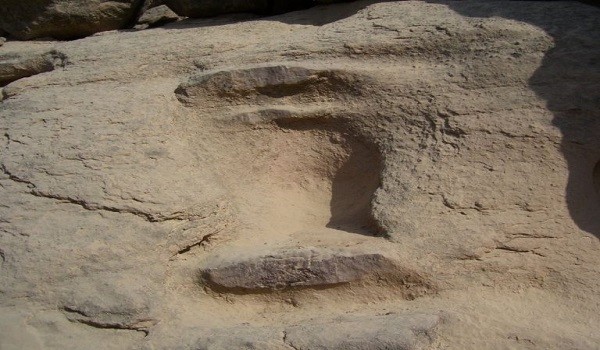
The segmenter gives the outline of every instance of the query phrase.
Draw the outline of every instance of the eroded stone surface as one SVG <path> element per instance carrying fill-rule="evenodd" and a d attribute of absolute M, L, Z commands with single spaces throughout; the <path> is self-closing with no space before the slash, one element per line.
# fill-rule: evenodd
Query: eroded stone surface
<path fill-rule="evenodd" d="M 351 314 L 336 318 L 309 319 L 295 325 L 278 325 L 270 328 L 247 325 L 239 325 L 233 328 L 225 329 L 217 329 L 209 332 L 194 343 L 180 347 L 180 349 L 215 350 L 242 349 L 281 350 L 285 349 L 308 350 L 324 349 L 331 350 L 416 350 L 429 349 L 432 342 L 436 339 L 437 329 L 441 322 L 440 316 L 434 314 L 405 313 L 401 314 L 389 314 L 376 316 L 357 314 Z"/>
<path fill-rule="evenodd" d="M 59 67 L 64 67 L 67 63 L 67 56 L 57 51 L 53 50 L 48 52 L 16 53 L 8 53 L 4 54 L 0 53 L 0 86 L 2 86 L 22 78 L 27 77 L 41 73 L 51 71 Z"/>
<path fill-rule="evenodd" d="M 181 84 L 175 91 L 181 101 L 191 105 L 209 102 L 213 100 L 217 103 L 243 104 L 247 105 L 258 104 L 267 105 L 277 100 L 291 100 L 301 101 L 305 99 L 322 101 L 329 95 L 355 94 L 360 88 L 356 81 L 358 77 L 354 74 L 340 70 L 317 69 L 291 65 L 256 66 L 243 69 L 223 70 L 201 73 L 191 77 L 187 82 Z"/>
<path fill-rule="evenodd" d="M 333 350 L 385 350 L 389 349 L 402 350 L 412 350 L 427 349 L 436 336 L 435 331 L 441 320 L 439 315 L 425 314 L 392 314 L 383 316 L 361 317 L 345 317 L 325 322 L 318 320 L 286 329 L 285 334 L 285 340 L 293 349 L 302 350 L 322 349 Z"/>
<path fill-rule="evenodd" d="M 272 328 L 282 325 L 327 322 L 335 315 L 377 314 L 445 310 L 453 316 L 440 330 L 436 347 L 454 349 L 558 348 L 595 350 L 600 342 L 597 326 L 600 284 L 598 163 L 600 159 L 598 40 L 598 9 L 573 2 L 360 2 L 319 7 L 275 17 L 237 22 L 230 17 L 206 20 L 187 20 L 152 30 L 111 32 L 71 42 L 5 42 L 0 53 L 60 51 L 69 56 L 70 66 L 12 82 L 3 89 L 10 96 L 0 104 L 0 300 L 1 338 L 52 349 L 89 349 L 91 344 L 137 349 L 173 349 L 193 342 L 212 328 L 229 329 L 250 325 Z M 215 255 L 239 263 L 238 251 L 263 256 L 306 247 L 391 253 L 397 264 L 428 272 L 442 292 L 408 301 L 393 284 L 350 282 L 342 288 L 297 288 L 292 292 L 241 295 L 209 292 L 198 281 L 198 270 Z M 381 182 L 368 191 L 373 216 L 386 230 L 388 238 L 368 236 L 361 231 L 327 226 L 342 191 L 331 186 L 353 152 L 352 134 L 377 146 L 376 152 L 365 152 L 355 143 L 356 163 L 373 166 Z M 173 92 L 200 68 L 203 73 L 246 70 L 262 66 L 301 67 L 319 72 L 299 89 L 286 90 L 281 83 L 265 93 L 253 90 L 223 99 L 220 90 L 197 89 L 186 104 Z M 339 84 L 328 84 L 329 76 L 342 77 Z M 380 155 L 381 162 L 368 162 L 370 155 Z M 248 122 L 222 123 L 237 117 Z M 148 332 L 121 328 L 141 326 Z M 340 202 L 353 203 L 353 195 Z"/>
<path fill-rule="evenodd" d="M 194 341 L 189 344 L 181 344 L 177 349 L 186 350 L 227 350 L 231 349 L 250 350 L 254 349 L 269 350 L 289 350 L 289 346 L 283 342 L 283 333 L 280 325 L 268 328 L 249 325 L 238 325 L 239 326 L 224 329 L 200 330 L 197 331 L 196 335 L 203 334 Z"/>
<path fill-rule="evenodd" d="M 138 26 L 143 25 L 151 27 L 158 26 L 168 23 L 176 21 L 181 18 L 177 14 L 172 11 L 168 6 L 164 5 L 160 5 L 146 10 L 138 20 Z"/>
<path fill-rule="evenodd" d="M 24 2 L 16 0 L 5 0 L 0 8 L 0 27 L 6 32 L 19 39 L 24 40 L 43 37 L 52 37 L 62 39 L 83 37 L 97 32 L 123 28 L 135 16 L 137 8 L 144 0 L 118 0 L 114 1 L 96 0 L 82 1 L 64 0 L 36 0 Z"/>
<path fill-rule="evenodd" d="M 294 288 L 317 287 L 331 287 L 342 284 L 358 281 L 369 278 L 374 279 L 400 275 L 409 283 L 424 284 L 423 279 L 416 273 L 407 273 L 383 255 L 376 254 L 339 255 L 334 253 L 310 250 L 304 250 L 260 257 L 217 267 L 209 268 L 202 271 L 202 277 L 208 285 L 217 290 L 236 292 L 248 292 L 273 291 Z"/>

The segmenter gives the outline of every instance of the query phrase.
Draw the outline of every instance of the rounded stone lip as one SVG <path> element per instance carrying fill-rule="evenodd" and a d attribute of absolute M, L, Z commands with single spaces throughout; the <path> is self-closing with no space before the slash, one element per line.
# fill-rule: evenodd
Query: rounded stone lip
<path fill-rule="evenodd" d="M 260 294 L 287 291 L 296 291 L 306 289 L 320 290 L 333 288 L 369 279 L 380 280 L 389 277 L 405 280 L 407 285 L 417 285 L 429 288 L 430 283 L 423 278 L 419 273 L 403 267 L 399 263 L 379 252 L 358 252 L 354 253 L 312 249 L 302 249 L 298 250 L 288 250 L 273 254 L 243 258 L 237 261 L 232 261 L 215 263 L 199 271 L 199 282 L 211 290 L 219 293 L 242 294 Z"/>
<path fill-rule="evenodd" d="M 358 87 L 358 80 L 372 83 L 369 77 L 360 73 L 345 69 L 306 64 L 301 64 L 289 62 L 268 62 L 270 63 L 257 64 L 240 67 L 224 67 L 201 71 L 190 76 L 176 88 L 175 93 L 179 101 L 187 106 L 192 106 L 200 102 L 204 109 L 206 99 L 216 99 L 222 104 L 224 99 L 230 103 L 247 105 L 253 103 L 257 103 L 263 106 L 268 104 L 266 100 L 273 102 L 285 98 L 298 98 L 311 95 L 315 96 L 327 92 L 336 95 L 343 91 L 347 94 L 359 96 L 363 93 Z"/>
<path fill-rule="evenodd" d="M 277 253 L 248 259 L 202 270 L 201 275 L 204 282 L 213 289 L 251 292 L 252 291 L 273 291 L 309 287 L 331 287 L 362 279 L 369 273 L 391 268 L 393 264 L 381 254 L 370 254 L 348 255 L 338 254 L 313 250 L 301 250 Z"/>

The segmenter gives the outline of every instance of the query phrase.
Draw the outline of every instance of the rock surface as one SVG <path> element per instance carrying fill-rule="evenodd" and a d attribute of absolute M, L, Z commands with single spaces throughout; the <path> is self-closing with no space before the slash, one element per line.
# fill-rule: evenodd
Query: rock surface
<path fill-rule="evenodd" d="M 407 350 L 423 349 L 429 347 L 436 337 L 436 331 L 441 322 L 440 316 L 431 314 L 416 314 L 412 313 L 398 314 L 389 314 L 376 316 L 357 314 L 349 315 L 333 319 L 305 320 L 303 324 L 284 327 L 257 327 L 242 325 L 224 330 L 220 329 L 212 331 L 193 344 L 182 348 L 191 348 L 201 350 L 252 349 L 278 350 L 287 350 L 291 348 L 299 350 L 320 349 L 343 350 L 384 350 L 388 349 Z"/>
<path fill-rule="evenodd" d="M 235 349 L 248 350 L 254 349 L 275 350 L 289 350 L 289 346 L 284 341 L 281 330 L 276 327 L 259 327 L 247 325 L 237 325 L 237 326 L 224 329 L 204 330 L 198 333 L 205 333 L 191 343 L 180 346 L 180 349 L 217 350 Z"/>
<path fill-rule="evenodd" d="M 436 315 L 420 314 L 388 314 L 383 316 L 359 317 L 348 317 L 322 322 L 325 320 L 316 320 L 312 323 L 291 327 L 285 330 L 285 342 L 294 349 L 301 350 L 317 349 L 340 350 L 383 350 L 387 349 L 408 350 L 424 349 L 430 347 L 435 337 L 435 331 L 440 322 L 440 317 Z"/>
<path fill-rule="evenodd" d="M 57 68 L 64 67 L 67 63 L 67 57 L 58 51 L 52 50 L 53 51 L 45 52 L 5 53 L 0 54 L 0 87 L 20 79 L 42 73 L 51 71 Z"/>
<path fill-rule="evenodd" d="M 225 98 L 227 104 L 267 106 L 274 104 L 290 103 L 289 99 L 298 100 L 303 98 L 322 99 L 326 94 L 333 95 L 341 95 L 345 93 L 352 93 L 360 88 L 358 78 L 351 72 L 345 72 L 341 70 L 313 69 L 308 67 L 280 65 L 270 66 L 269 65 L 240 69 L 201 73 L 192 77 L 178 87 L 175 92 L 182 102 L 194 105 L 210 106 L 213 99 L 217 103 L 222 103 Z"/>
<path fill-rule="evenodd" d="M 422 287 L 428 283 L 416 273 L 405 271 L 381 254 L 367 254 L 345 255 L 316 250 L 300 250 L 265 256 L 205 269 L 201 273 L 204 280 L 210 287 L 225 292 L 229 291 L 241 293 L 282 290 L 307 287 L 320 288 L 333 287 L 343 284 L 369 279 L 378 280 L 395 277 L 403 281 L 405 285 Z"/>
<path fill-rule="evenodd" d="M 150 27 L 158 26 L 179 20 L 180 18 L 177 14 L 172 11 L 168 6 L 164 5 L 159 6 L 150 8 L 143 13 L 138 20 L 138 25 L 144 25 Z"/>
<path fill-rule="evenodd" d="M 57 39 L 71 39 L 84 37 L 99 32 L 131 27 L 137 17 L 142 13 L 138 21 L 139 25 L 157 26 L 177 20 L 179 16 L 201 18 L 234 13 L 279 14 L 308 8 L 317 4 L 326 4 L 340 1 L 282 0 L 168 0 L 93 0 L 84 2 L 72 0 L 36 0 L 24 2 L 15 0 L 5 0 L 0 10 L 0 35 L 7 33 L 20 40 L 49 37 Z"/>
<path fill-rule="evenodd" d="M 114 1 L 100 0 L 77 1 L 69 0 L 33 0 L 24 2 L 16 0 L 4 0 L 0 10 L 0 28 L 16 38 L 24 40 L 45 37 L 51 37 L 59 39 L 67 39 L 83 37 L 98 32 L 123 28 L 135 18 L 137 9 L 144 0 L 118 0 Z"/>
<path fill-rule="evenodd" d="M 74 41 L 7 41 L 0 49 L 0 55 L 19 58 L 5 65 L 14 80 L 3 85 L 0 117 L 0 347 L 67 349 L 111 348 L 126 349 L 282 348 L 407 347 L 437 349 L 597 349 L 600 302 L 600 174 L 600 72 L 598 68 L 600 9 L 573 2 L 391 2 L 363 1 L 323 6 L 266 18 L 239 16 L 183 20 L 153 30 L 108 32 Z M 241 275 L 249 266 L 262 273 L 282 265 L 263 257 L 292 255 L 319 278 L 301 276 L 300 281 L 360 279 L 322 287 L 273 289 L 242 293 L 210 289 L 201 281 L 201 271 L 220 267 L 232 286 L 287 283 L 288 264 L 256 283 L 257 274 Z M 29 76 L 17 77 L 17 66 L 32 57 L 36 67 Z M 315 260 L 297 253 L 307 251 L 330 252 Z M 58 62 L 52 71 L 45 54 L 60 53 Z"/>

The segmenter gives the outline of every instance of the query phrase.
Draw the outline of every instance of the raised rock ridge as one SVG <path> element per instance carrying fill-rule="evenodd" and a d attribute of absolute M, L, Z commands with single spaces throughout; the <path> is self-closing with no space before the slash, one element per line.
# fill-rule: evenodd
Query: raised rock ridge
<path fill-rule="evenodd" d="M 344 284 L 368 279 L 375 280 L 395 279 L 402 282 L 397 288 L 408 288 L 417 293 L 416 289 L 421 289 L 420 295 L 431 289 L 426 279 L 414 272 L 403 269 L 381 254 L 366 254 L 344 255 L 323 251 L 305 250 L 286 252 L 223 265 L 202 270 L 201 274 L 204 281 L 210 288 L 223 292 L 244 293 L 276 291 L 282 290 L 308 288 L 329 288 Z"/>
<path fill-rule="evenodd" d="M 242 104 L 246 105 L 259 104 L 268 106 L 271 101 L 285 101 L 285 98 L 298 100 L 306 96 L 320 102 L 329 95 L 338 96 L 345 94 L 355 95 L 360 89 L 361 85 L 359 81 L 360 77 L 355 74 L 343 70 L 329 69 L 320 69 L 290 65 L 266 65 L 239 69 L 203 72 L 193 76 L 179 86 L 175 92 L 181 101 L 190 105 L 199 104 L 210 106 L 211 99 L 221 104 Z"/>

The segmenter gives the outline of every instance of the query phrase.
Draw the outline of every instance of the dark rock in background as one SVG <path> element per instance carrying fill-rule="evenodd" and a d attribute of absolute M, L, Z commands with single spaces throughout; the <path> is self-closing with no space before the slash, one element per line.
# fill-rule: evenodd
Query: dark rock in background
<path fill-rule="evenodd" d="M 97 32 L 125 28 L 134 18 L 143 0 L 119 0 L 115 1 L 97 0 L 90 0 L 85 2 L 69 0 L 34 0 L 28 1 L 4 0 L 0 10 L 0 28 L 17 39 L 26 40 L 37 38 L 50 37 L 58 39 L 70 39 L 84 37 Z"/>

